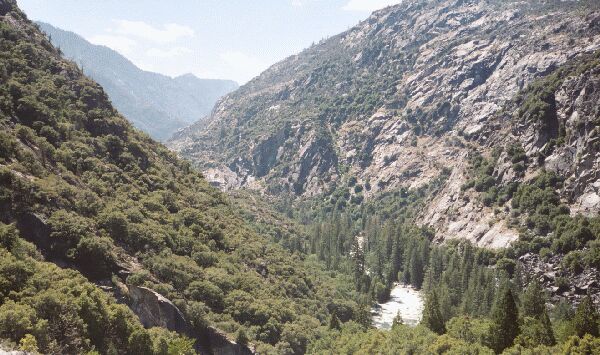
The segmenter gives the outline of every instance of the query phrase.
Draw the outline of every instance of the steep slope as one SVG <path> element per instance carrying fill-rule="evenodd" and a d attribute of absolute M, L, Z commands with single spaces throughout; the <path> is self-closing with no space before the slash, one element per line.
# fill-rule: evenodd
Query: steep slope
<path fill-rule="evenodd" d="M 241 212 L 186 163 L 136 129 L 112 107 L 102 87 L 84 75 L 76 64 L 66 60 L 18 8 L 14 0 L 0 0 L 0 339 L 30 345 L 36 342 L 40 352 L 54 354 L 85 353 L 93 350 L 111 354 L 189 354 L 191 344 L 179 335 L 158 330 L 145 330 L 139 325 L 165 327 L 196 340 L 196 350 L 208 353 L 249 353 L 252 347 L 244 344 L 248 338 L 261 353 L 303 353 L 308 343 L 321 332 L 335 307 L 343 307 L 348 321 L 365 312 L 354 300 L 350 282 L 322 269 L 320 263 L 285 250 L 240 217 Z M 137 320 L 126 307 L 115 303 L 127 304 L 138 316 Z M 237 332 L 239 344 L 231 339 Z"/>
<path fill-rule="evenodd" d="M 237 84 L 233 81 L 221 80 L 200 79 L 191 74 L 173 78 L 139 69 L 127 59 L 115 51 L 103 46 L 93 45 L 77 34 L 59 29 L 49 24 L 39 22 L 38 24 L 43 32 L 47 33 L 53 45 L 58 46 L 67 58 L 77 63 L 86 74 L 103 86 L 116 108 L 122 113 L 137 127 L 159 140 L 166 140 L 177 130 L 197 121 L 209 114 L 216 101 L 221 97 L 237 88 Z"/>
<path fill-rule="evenodd" d="M 513 143 L 525 150 L 524 175 L 515 175 L 506 163 L 501 173 L 505 182 L 521 182 L 547 163 L 536 157 L 548 140 L 557 138 L 556 133 L 546 134 L 541 126 L 523 119 L 521 109 L 526 103 L 512 101 L 535 80 L 553 74 L 561 65 L 600 48 L 600 12 L 595 1 L 487 1 L 439 0 L 435 1 L 407 1 L 380 11 L 350 30 L 316 45 L 275 65 L 260 76 L 219 102 L 208 121 L 179 133 L 168 145 L 200 165 L 209 179 L 225 188 L 247 187 L 275 195 L 290 194 L 306 197 L 325 195 L 356 185 L 362 187 L 345 195 L 349 202 L 371 198 L 385 191 L 423 186 L 442 175 L 448 175 L 445 190 L 433 197 L 420 218 L 423 223 L 434 226 L 441 238 L 465 237 L 486 246 L 500 247 L 516 239 L 518 233 L 478 200 L 478 192 L 462 198 L 461 187 L 470 179 L 470 158 L 476 153 L 490 156 L 494 147 L 507 148 Z M 561 143 L 568 142 L 563 152 L 547 161 L 548 168 L 556 167 L 565 178 L 585 170 L 585 179 L 569 179 L 562 196 L 574 210 L 595 213 L 600 210 L 597 167 L 592 126 L 563 131 Z M 561 93 L 563 122 L 573 111 L 579 94 L 573 90 Z M 565 155 L 581 149 L 590 158 L 564 165 Z M 583 123 L 595 114 L 577 111 Z M 587 73 L 576 73 L 585 81 Z M 549 102 L 549 110 L 555 109 L 554 102 Z"/>

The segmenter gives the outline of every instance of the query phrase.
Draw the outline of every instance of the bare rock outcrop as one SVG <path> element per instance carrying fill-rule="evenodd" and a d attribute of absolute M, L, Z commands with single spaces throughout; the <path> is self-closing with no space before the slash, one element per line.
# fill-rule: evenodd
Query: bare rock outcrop
<path fill-rule="evenodd" d="M 31 353 L 23 351 L 13 350 L 5 350 L 0 348 L 0 355 L 32 355 Z"/>
<path fill-rule="evenodd" d="M 247 345 L 238 344 L 225 333 L 213 327 L 207 327 L 203 332 L 199 333 L 193 330 L 181 311 L 169 300 L 155 291 L 145 287 L 135 286 L 129 286 L 128 289 L 130 302 L 129 306 L 139 318 L 142 324 L 146 327 L 162 327 L 188 336 L 197 340 L 196 344 L 197 350 L 204 354 L 221 355 L 247 355 L 255 353 L 251 345 Z"/>
<path fill-rule="evenodd" d="M 424 186 L 450 170 L 446 184 L 429 202 L 420 217 L 420 222 L 434 227 L 441 238 L 466 238 L 485 246 L 504 247 L 518 236 L 503 220 L 503 214 L 477 204 L 476 196 L 463 196 L 458 192 L 468 176 L 466 157 L 472 149 L 487 154 L 493 149 L 517 141 L 525 148 L 532 164 L 529 168 L 537 169 L 538 156 L 557 140 L 560 126 L 565 128 L 567 141 L 546 157 L 546 168 L 569 178 L 562 193 L 574 210 L 591 214 L 600 211 L 598 140 L 593 121 L 598 100 L 594 74 L 566 80 L 549 104 L 554 111 L 556 125 L 544 127 L 518 119 L 519 108 L 513 100 L 531 84 L 581 56 L 600 50 L 600 6 L 574 1 L 514 1 L 454 0 L 424 1 L 408 0 L 377 12 L 350 30 L 319 43 L 275 65 L 218 103 L 208 120 L 178 133 L 168 145 L 207 171 L 207 176 L 224 189 L 249 188 L 273 195 L 290 194 L 305 198 L 326 195 L 353 178 L 361 185 L 371 187 L 362 191 L 366 200 L 384 191 Z M 495 174 L 502 183 L 521 181 L 504 155 Z"/>
<path fill-rule="evenodd" d="M 160 327 L 181 333 L 186 333 L 188 329 L 187 323 L 182 312 L 170 301 L 158 293 L 146 287 L 129 286 L 129 295 L 131 300 L 130 307 L 139 318 L 142 324 L 146 327 Z"/>
<path fill-rule="evenodd" d="M 595 268 L 591 268 L 579 273 L 577 273 L 567 270 L 560 265 L 564 255 L 555 255 L 544 260 L 539 256 L 532 253 L 528 253 L 519 258 L 519 262 L 523 268 L 532 279 L 536 279 L 546 289 L 550 291 L 550 295 L 553 302 L 557 302 L 562 299 L 566 299 L 573 304 L 578 304 L 581 299 L 589 294 L 594 300 L 595 303 L 600 302 L 600 272 Z"/>

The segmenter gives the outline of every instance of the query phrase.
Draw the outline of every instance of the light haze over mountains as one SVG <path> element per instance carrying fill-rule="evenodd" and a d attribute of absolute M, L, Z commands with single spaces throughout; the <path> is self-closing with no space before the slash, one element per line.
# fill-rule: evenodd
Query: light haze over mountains
<path fill-rule="evenodd" d="M 103 86 L 115 106 L 138 128 L 146 132 L 155 139 L 166 140 L 176 131 L 201 119 L 208 114 L 218 99 L 238 87 L 237 83 L 229 80 L 199 79 L 191 73 L 173 78 L 160 74 L 141 70 L 129 60 L 117 52 L 105 46 L 94 45 L 75 33 L 62 30 L 46 23 L 38 22 L 43 32 L 49 35 L 53 44 L 61 49 L 65 57 L 77 62 L 85 73 Z"/>

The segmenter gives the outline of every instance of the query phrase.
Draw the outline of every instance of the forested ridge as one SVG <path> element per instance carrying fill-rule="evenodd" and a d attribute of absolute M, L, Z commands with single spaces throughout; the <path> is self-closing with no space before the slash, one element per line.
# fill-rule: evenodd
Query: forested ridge
<path fill-rule="evenodd" d="M 1 347 L 51 354 L 185 354 L 218 352 L 209 338 L 215 328 L 223 332 L 227 343 L 243 353 L 278 354 L 496 354 L 592 354 L 600 352 L 598 301 L 600 285 L 590 282 L 581 287 L 572 282 L 597 277 L 600 264 L 600 217 L 570 208 L 562 194 L 567 181 L 558 172 L 545 169 L 544 159 L 567 145 L 574 127 L 556 127 L 556 138 L 534 157 L 527 155 L 523 146 L 512 141 L 500 144 L 491 152 L 481 150 L 476 138 L 457 140 L 469 150 L 467 173 L 458 197 L 488 209 L 519 232 L 518 239 L 507 248 L 480 248 L 470 241 L 443 236 L 422 221 L 429 205 L 453 180 L 453 169 L 441 168 L 431 180 L 417 186 L 397 188 L 376 192 L 370 181 L 348 174 L 328 194 L 299 200 L 284 194 L 274 197 L 244 191 L 228 194 L 218 191 L 191 164 L 135 129 L 112 107 L 103 89 L 84 75 L 77 65 L 62 58 L 61 54 L 11 0 L 0 0 L 0 331 Z M 554 125 L 549 102 L 556 88 L 581 75 L 594 79 L 599 69 L 597 53 L 573 59 L 522 89 L 508 105 L 518 107 L 519 120 L 546 127 Z M 372 328 L 370 309 L 373 303 L 386 301 L 396 282 L 410 284 L 425 294 L 423 321 L 416 327 L 408 327 L 398 315 L 390 332 Z M 174 332 L 157 325 L 148 326 L 133 301 L 134 290 L 151 290 L 171 301 L 185 319 L 184 331 Z M 596 149 L 597 120 L 580 126 L 592 139 L 591 150 Z M 497 171 L 502 164 L 521 179 L 505 181 Z M 538 271 L 540 265 L 551 265 L 553 274 Z"/>
<path fill-rule="evenodd" d="M 243 221 L 224 195 L 209 185 L 202 176 L 168 150 L 131 126 L 110 104 L 102 88 L 84 76 L 76 65 L 61 58 L 60 54 L 16 6 L 14 2 L 0 1 L 0 126 L 0 194 L 2 237 L 0 337 L 29 350 L 37 348 L 41 353 L 74 354 L 93 352 L 113 354 L 171 353 L 175 354 L 192 352 L 194 341 L 159 329 L 144 330 L 139 321 L 127 308 L 129 287 L 146 286 L 172 301 L 185 314 L 191 337 L 204 334 L 207 325 L 214 326 L 230 334 L 231 339 L 250 339 L 260 352 L 305 352 L 308 341 L 325 328 L 333 308 L 343 307 L 351 319 L 360 309 L 351 286 L 343 276 L 325 272 L 318 262 L 304 255 L 290 253 Z M 105 293 L 92 283 L 103 286 Z"/>
<path fill-rule="evenodd" d="M 352 276 L 355 288 L 371 303 L 387 301 L 396 282 L 412 284 L 427 296 L 423 325 L 435 334 L 401 327 L 389 333 L 371 330 L 358 337 L 356 327 L 318 340 L 310 351 L 327 353 L 464 352 L 553 353 L 597 352 L 599 280 L 600 131 L 598 118 L 600 15 L 597 1 L 406 1 L 379 11 L 346 32 L 320 42 L 294 56 L 281 61 L 219 103 L 205 126 L 195 125 L 176 136 L 168 145 L 205 170 L 213 183 L 227 190 L 248 189 L 256 191 L 285 215 L 307 228 L 308 240 L 278 236 L 284 246 L 315 255 L 328 269 Z"/>

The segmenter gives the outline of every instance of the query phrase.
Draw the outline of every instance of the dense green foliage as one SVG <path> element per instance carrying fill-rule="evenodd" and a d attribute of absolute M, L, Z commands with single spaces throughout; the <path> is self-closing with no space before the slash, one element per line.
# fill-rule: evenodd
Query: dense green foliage
<path fill-rule="evenodd" d="M 522 184 L 515 193 L 511 205 L 512 209 L 513 223 L 521 227 L 520 240 L 511 247 L 515 255 L 522 255 L 527 252 L 544 254 L 550 252 L 565 255 L 563 266 L 568 270 L 579 272 L 588 267 L 599 267 L 600 253 L 599 245 L 600 241 L 600 217 L 589 218 L 580 215 L 572 216 L 568 207 L 562 203 L 557 191 L 560 187 L 561 181 L 556 175 L 542 171 L 534 180 L 526 184 Z"/>
<path fill-rule="evenodd" d="M 585 297 L 577 309 L 575 315 L 573 319 L 573 327 L 577 336 L 583 337 L 588 334 L 597 338 L 600 334 L 599 324 L 600 318 L 596 309 L 589 296 Z"/>
<path fill-rule="evenodd" d="M 292 254 L 271 241 L 272 234 L 239 218 L 233 206 L 199 174 L 169 151 L 136 130 L 112 108 L 102 88 L 84 76 L 75 65 L 62 59 L 59 54 L 19 10 L 14 9 L 5 17 L 0 17 L 0 104 L 0 219 L 6 223 L 38 220 L 38 226 L 23 222 L 22 236 L 35 243 L 45 258 L 77 269 L 90 280 L 148 286 L 173 301 L 199 333 L 209 323 L 231 334 L 243 334 L 263 352 L 303 353 L 322 325 L 326 329 L 332 309 L 344 308 L 352 319 L 358 312 L 351 283 L 333 273 L 326 273 L 319 262 L 300 254 Z M 51 340 L 86 351 L 93 348 L 105 354 L 111 341 L 119 354 L 135 346 L 138 351 L 145 351 L 152 334 L 135 328 L 123 339 L 96 341 L 97 335 L 87 335 L 83 322 L 68 332 L 54 332 L 50 341 L 27 327 L 27 333 L 9 334 L 15 344 L 31 332 L 43 352 L 58 353 L 50 344 Z M 1 304 L 28 303 L 12 294 L 7 294 Z M 47 318 L 49 328 L 62 326 L 59 319 Z M 52 291 L 51 284 L 41 283 L 39 294 Z M 32 315 L 32 322 L 45 317 Z M 27 268 L 34 262 L 27 258 Z M 2 265 L 11 266 L 8 258 Z"/>
<path fill-rule="evenodd" d="M 593 349 L 598 346 L 598 338 L 590 338 L 599 330 L 598 314 L 590 299 L 584 299 L 574 314 L 569 305 L 559 305 L 550 315 L 547 305 L 547 299 L 539 283 L 528 278 L 514 261 L 502 255 L 508 251 L 497 253 L 473 247 L 469 242 L 451 242 L 444 246 L 427 245 L 430 250 L 422 289 L 426 295 L 425 308 L 421 325 L 416 328 L 395 324 L 391 332 L 370 330 L 352 322 L 343 325 L 340 331 L 331 331 L 315 343 L 311 349 L 312 353 L 393 353 L 397 351 L 413 351 L 417 353 L 441 352 L 451 354 L 508 353 L 567 353 L 584 349 Z M 375 287 L 367 294 L 373 299 L 378 297 Z"/>
<path fill-rule="evenodd" d="M 316 217 L 323 221 L 314 227 L 311 239 L 311 250 L 319 256 L 329 268 L 354 276 L 356 288 L 372 301 L 385 301 L 394 282 L 405 282 L 422 289 L 426 297 L 422 325 L 434 333 L 403 327 L 404 338 L 396 344 L 392 335 L 362 328 L 359 340 L 350 339 L 346 332 L 356 331 L 357 324 L 342 325 L 340 332 L 331 331 L 327 337 L 316 342 L 312 350 L 316 353 L 325 353 L 336 347 L 352 353 L 389 353 L 394 346 L 408 346 L 418 352 L 433 351 L 428 347 L 434 342 L 441 342 L 440 348 L 451 353 L 494 352 L 518 353 L 525 350 L 552 353 L 567 351 L 562 349 L 594 346 L 594 341 L 577 345 L 575 336 L 583 336 L 589 332 L 580 329 L 597 329 L 598 324 L 593 312 L 594 306 L 588 306 L 589 318 L 575 317 L 569 305 L 562 306 L 551 314 L 547 308 L 547 300 L 540 285 L 523 271 L 517 257 L 532 249 L 522 247 L 528 243 L 527 232 L 532 230 L 526 217 L 538 213 L 541 219 L 559 216 L 572 224 L 563 230 L 569 236 L 578 222 L 594 225 L 595 221 L 566 215 L 555 190 L 559 180 L 551 174 L 543 172 L 529 183 L 514 186 L 505 200 L 497 203 L 511 202 L 520 207 L 523 218 L 512 222 L 522 224 L 522 239 L 512 248 L 496 251 L 478 249 L 468 242 L 448 241 L 443 246 L 432 243 L 433 233 L 413 224 L 414 213 L 434 189 L 420 191 L 402 191 L 369 201 L 358 208 L 348 207 L 340 211 L 324 209 L 321 216 Z M 370 207 L 387 205 L 396 207 L 394 213 L 377 215 Z M 522 152 L 517 148 L 508 147 L 514 163 L 522 161 Z M 565 237 L 562 230 L 543 238 L 551 238 L 548 247 Z M 571 247 L 580 252 L 585 247 L 585 242 Z M 422 345 L 415 345 L 405 339 L 414 339 Z M 437 339 L 435 333 L 443 335 Z M 569 240 L 565 245 L 573 245 Z"/>
<path fill-rule="evenodd" d="M 125 306 L 117 303 L 76 271 L 62 269 L 51 263 L 41 261 L 41 257 L 34 246 L 18 237 L 18 230 L 12 225 L 0 224 L 0 238 L 2 242 L 0 249 L 0 337 L 20 345 L 20 349 L 55 354 L 81 354 L 95 350 L 104 353 L 142 354 L 135 349 L 141 338 L 147 350 L 143 354 L 192 354 L 194 342 L 160 328 L 145 330 L 135 315 Z M 160 351 L 163 346 L 167 351 Z"/>
<path fill-rule="evenodd" d="M 519 333 L 518 312 L 514 297 L 510 288 L 506 287 L 504 291 L 499 296 L 492 312 L 492 342 L 495 350 L 499 353 L 511 346 Z"/>
<path fill-rule="evenodd" d="M 425 306 L 421 323 L 426 327 L 435 332 L 442 335 L 445 331 L 445 327 L 444 320 L 441 313 L 439 301 L 436 290 L 432 290 L 428 296 L 427 295 Z"/>
<path fill-rule="evenodd" d="M 512 164 L 511 169 L 522 177 L 525 168 L 521 164 L 528 161 L 520 145 L 509 145 L 503 150 L 496 150 L 487 159 L 476 153 L 471 156 L 470 163 L 471 178 L 463 185 L 463 190 L 473 189 L 480 194 L 482 203 L 486 206 L 504 207 L 510 211 L 509 223 L 520 230 L 520 239 L 513 244 L 509 253 L 514 258 L 529 252 L 539 253 L 546 255 L 550 253 L 566 255 L 564 265 L 567 269 L 578 272 L 588 267 L 600 267 L 600 217 L 572 216 L 569 207 L 562 202 L 558 192 L 562 187 L 563 181 L 556 174 L 539 169 L 534 177 L 525 183 L 511 182 L 503 185 L 498 179 L 498 159 L 503 154 Z"/>
<path fill-rule="evenodd" d="M 499 159 L 502 152 L 506 152 L 506 159 L 510 161 L 511 168 L 515 173 L 519 177 L 523 175 L 525 170 L 525 163 L 527 160 L 523 148 L 519 145 L 508 145 L 504 150 L 497 149 L 493 150 L 491 156 L 487 159 L 478 153 L 474 151 L 469 159 L 470 167 L 472 174 L 462 188 L 464 190 L 472 188 L 477 192 L 481 194 L 481 201 L 486 206 L 498 205 L 501 206 L 511 199 L 519 184 L 515 182 L 508 183 L 504 187 L 500 184 L 495 173 L 497 168 Z"/>
<path fill-rule="evenodd" d="M 495 172 L 501 156 L 521 178 L 528 160 L 521 145 L 510 145 L 486 157 L 476 154 L 470 158 L 474 177 L 464 187 L 483 194 L 483 205 L 512 208 L 511 223 L 521 229 L 521 239 L 510 249 L 495 251 L 479 249 L 467 242 L 453 241 L 437 246 L 433 230 L 414 224 L 420 208 L 443 184 L 450 171 L 419 189 L 390 191 L 365 201 L 363 193 L 371 188 L 351 177 L 337 185 L 328 199 L 308 201 L 273 211 L 269 203 L 250 195 L 228 200 L 185 162 L 134 129 L 112 108 L 100 86 L 87 79 L 76 66 L 64 60 L 16 8 L 0 21 L 0 221 L 0 336 L 17 347 L 49 353 L 184 354 L 191 352 L 193 341 L 162 329 L 144 329 L 131 311 L 89 281 L 118 287 L 142 285 L 161 293 L 181 309 L 195 332 L 200 334 L 211 324 L 227 332 L 241 344 L 254 343 L 260 353 L 441 353 L 456 354 L 585 352 L 592 353 L 599 348 L 597 310 L 589 297 L 582 301 L 575 312 L 567 304 L 550 313 L 541 287 L 527 276 L 516 259 L 527 252 L 565 254 L 564 267 L 574 270 L 600 265 L 600 219 L 572 216 L 559 197 L 560 178 L 543 171 L 525 183 L 502 186 Z M 411 284 L 426 295 L 423 325 L 413 328 L 402 325 L 399 317 L 389 333 L 372 329 L 369 308 L 374 301 L 385 302 L 395 282 Z M 337 126 L 339 116 L 351 110 L 361 116 L 371 113 L 382 98 L 376 94 L 358 91 L 335 102 L 322 102 L 321 118 Z M 409 112 L 414 131 L 436 133 L 426 113 Z M 524 115 L 533 115 L 535 104 L 526 105 Z M 330 142 L 330 133 L 322 131 L 319 138 Z M 453 109 L 444 104 L 437 107 L 441 113 Z M 364 78 L 365 84 L 381 85 Z"/>

